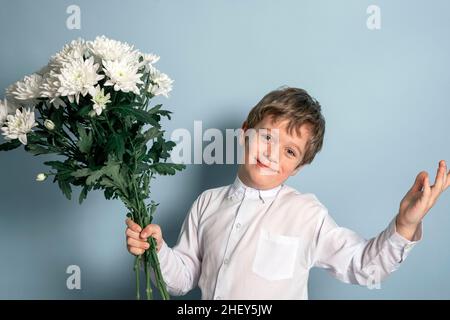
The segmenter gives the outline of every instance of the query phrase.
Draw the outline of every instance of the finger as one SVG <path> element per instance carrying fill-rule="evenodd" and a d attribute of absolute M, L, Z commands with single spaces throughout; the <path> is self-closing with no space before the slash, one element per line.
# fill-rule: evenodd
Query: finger
<path fill-rule="evenodd" d="M 447 166 L 445 160 L 444 162 L 444 179 L 442 189 L 443 192 L 447 187 L 449 174 L 450 172 L 450 170 L 448 174 L 447 171 Z"/>
<path fill-rule="evenodd" d="M 136 232 L 129 228 L 127 228 L 125 233 L 126 235 L 127 236 L 137 240 L 141 240 L 140 235 L 140 233 L 138 232 Z"/>
<path fill-rule="evenodd" d="M 421 171 L 416 177 L 416 178 L 413 185 L 409 191 L 410 193 L 412 192 L 414 193 L 422 190 L 424 183 L 424 179 L 427 174 L 425 171 Z"/>
<path fill-rule="evenodd" d="M 427 173 L 424 179 L 423 195 L 425 199 L 430 199 L 432 190 L 431 189 L 429 179 L 429 177 Z"/>
<path fill-rule="evenodd" d="M 444 178 L 446 173 L 445 162 L 443 160 L 439 162 L 439 166 L 437 170 L 436 178 L 435 179 L 435 183 L 432 187 L 432 191 L 431 198 L 433 204 L 439 196 L 443 189 L 444 184 Z"/>
<path fill-rule="evenodd" d="M 149 224 L 142 230 L 141 235 L 140 233 L 141 238 L 146 239 L 150 236 L 152 236 L 156 238 L 160 237 L 161 231 L 161 227 L 160 229 L 159 225 L 153 224 Z"/>
<path fill-rule="evenodd" d="M 128 248 L 129 252 L 136 256 L 139 255 L 143 254 L 145 251 L 142 249 L 141 249 L 134 247 L 128 246 Z"/>
<path fill-rule="evenodd" d="M 446 176 L 446 183 L 444 187 L 444 191 L 445 190 L 450 186 L 450 170 L 449 170 Z"/>
<path fill-rule="evenodd" d="M 441 163 L 443 167 L 443 178 L 442 191 L 444 190 L 447 182 L 447 166 L 445 160 L 442 160 Z"/>
<path fill-rule="evenodd" d="M 132 220 L 129 218 L 127 218 L 126 221 L 127 226 L 133 230 L 133 231 L 137 232 L 141 232 L 142 230 L 142 228 Z"/>
<path fill-rule="evenodd" d="M 127 241 L 127 245 L 141 249 L 147 250 L 150 246 L 148 242 L 137 240 L 132 238 L 128 238 Z"/>

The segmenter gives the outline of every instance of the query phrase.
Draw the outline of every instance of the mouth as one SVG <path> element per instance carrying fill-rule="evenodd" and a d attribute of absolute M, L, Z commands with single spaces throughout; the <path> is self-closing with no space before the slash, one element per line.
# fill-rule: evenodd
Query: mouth
<path fill-rule="evenodd" d="M 256 161 L 257 160 L 256 164 L 260 167 L 265 168 L 271 168 L 269 166 L 265 165 L 261 162 L 260 161 L 257 157 Z"/>
<path fill-rule="evenodd" d="M 269 166 L 262 163 L 259 159 L 260 158 L 256 158 L 256 164 L 259 168 L 268 170 L 275 171 L 274 169 L 273 169 Z"/>

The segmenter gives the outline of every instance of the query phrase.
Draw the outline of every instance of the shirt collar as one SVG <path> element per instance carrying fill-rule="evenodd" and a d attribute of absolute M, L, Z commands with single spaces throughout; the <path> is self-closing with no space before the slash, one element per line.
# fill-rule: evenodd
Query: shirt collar
<path fill-rule="evenodd" d="M 283 184 L 281 184 L 273 188 L 269 189 L 256 189 L 248 186 L 243 183 L 240 178 L 236 175 L 235 181 L 230 187 L 228 193 L 228 197 L 238 196 L 238 198 L 247 197 L 251 199 L 260 199 L 264 204 L 268 200 L 274 198 L 278 192 L 281 188 Z"/>

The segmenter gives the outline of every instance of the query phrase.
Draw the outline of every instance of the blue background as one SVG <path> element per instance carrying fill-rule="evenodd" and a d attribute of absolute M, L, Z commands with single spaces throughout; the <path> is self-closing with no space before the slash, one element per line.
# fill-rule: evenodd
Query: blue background
<path fill-rule="evenodd" d="M 88 40 L 102 34 L 134 45 L 144 52 L 154 52 L 162 57 L 156 66 L 175 80 L 170 99 L 159 99 L 173 113 L 173 120 L 162 122 L 168 133 L 177 128 L 185 128 L 193 132 L 193 121 L 202 119 L 204 128 L 239 128 L 250 109 L 267 92 L 283 85 L 306 88 L 322 105 L 327 124 L 324 147 L 311 165 L 286 182 L 300 191 L 314 193 L 340 225 L 350 228 L 369 238 L 382 231 L 397 212 L 401 200 L 421 170 L 429 171 L 433 183 L 439 159 L 450 161 L 448 122 L 450 117 L 448 97 L 450 72 L 449 1 L 367 1 L 361 0 L 331 1 L 110 1 L 1 1 L 0 12 L 0 90 L 38 69 L 66 43 L 80 36 Z M 42 164 L 49 156 L 34 157 L 20 149 L 0 154 L 0 299 L 134 299 L 133 257 L 126 251 L 124 231 L 125 208 L 119 200 L 106 201 L 100 191 L 91 192 L 82 207 L 77 202 L 79 190 L 75 190 L 73 201 L 66 200 L 55 183 L 35 183 L 36 174 L 48 168 Z M 450 299 L 450 232 L 450 198 L 448 190 L 424 219 L 424 240 L 416 246 L 402 266 L 375 290 L 340 283 L 322 270 L 312 269 L 308 292 L 311 299 Z M 175 244 L 182 222 L 192 202 L 205 189 L 232 183 L 236 173 L 236 165 L 203 165 L 188 165 L 186 170 L 172 177 L 159 177 L 153 181 L 151 198 L 160 203 L 155 221 L 162 226 L 164 237 L 171 247 Z M 67 290 L 65 268 L 73 264 L 81 267 L 81 290 Z M 71 3 L 81 7 L 81 30 L 66 29 L 67 8 Z M 381 7 L 381 30 L 368 30 L 366 8 L 372 4 Z M 201 297 L 198 289 L 179 299 Z"/>

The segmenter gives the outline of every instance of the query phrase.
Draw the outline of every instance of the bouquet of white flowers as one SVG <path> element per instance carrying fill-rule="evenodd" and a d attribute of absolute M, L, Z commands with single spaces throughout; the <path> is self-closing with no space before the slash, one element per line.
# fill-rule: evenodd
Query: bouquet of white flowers
<path fill-rule="evenodd" d="M 73 186 L 80 186 L 79 204 L 85 199 L 89 190 L 102 189 L 106 199 L 120 199 L 128 210 L 127 215 L 143 228 L 152 222 L 153 215 L 158 204 L 153 201 L 147 204 L 143 201 L 149 196 L 149 184 L 155 174 L 172 175 L 186 166 L 167 162 L 175 143 L 164 139 L 160 121 L 163 116 L 170 120 L 170 111 L 161 109 L 161 103 L 149 108 L 149 102 L 154 96 L 163 95 L 167 97 L 172 88 L 173 80 L 153 66 L 160 58 L 153 54 L 144 54 L 127 44 L 101 36 L 92 41 L 74 40 L 51 58 L 47 66 L 7 88 L 6 97 L 0 104 L 0 127 L 6 142 L 0 145 L 0 150 L 11 150 L 23 145 L 25 150 L 35 155 L 54 154 L 65 157 L 59 161 L 45 161 L 51 171 L 37 175 L 36 180 L 41 181 L 52 175 L 65 196 L 70 200 Z M 142 262 L 146 278 L 146 299 L 153 299 L 150 270 L 154 271 L 156 285 L 163 299 L 170 299 L 162 276 L 157 255 L 155 238 L 149 237 L 150 249 L 135 259 L 136 285 L 136 296 L 140 299 L 139 278 Z"/>

